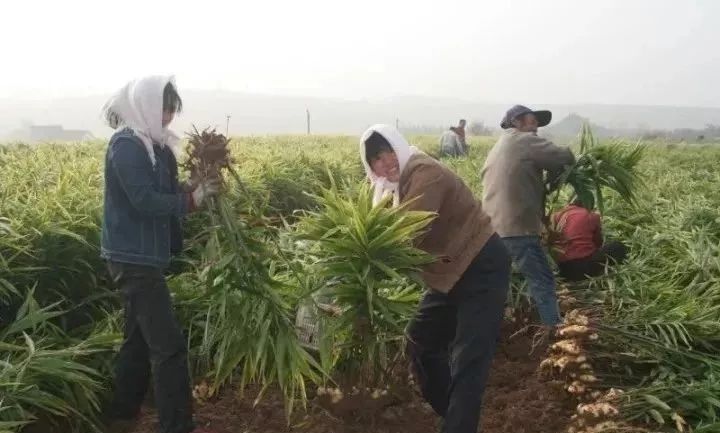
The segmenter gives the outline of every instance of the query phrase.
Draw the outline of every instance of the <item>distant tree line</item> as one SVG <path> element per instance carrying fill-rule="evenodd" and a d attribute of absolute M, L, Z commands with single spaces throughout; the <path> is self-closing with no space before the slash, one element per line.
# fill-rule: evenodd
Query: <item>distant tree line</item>
<path fill-rule="evenodd" d="M 454 125 L 439 126 L 404 124 L 400 123 L 400 130 L 404 133 L 412 135 L 439 135 Z M 483 121 L 471 121 L 466 128 L 466 132 L 468 135 L 479 136 L 486 136 L 493 135 L 493 130 L 487 127 Z"/>
<path fill-rule="evenodd" d="M 705 141 L 715 141 L 720 140 L 720 125 L 709 124 L 703 129 L 682 128 L 671 130 L 649 130 L 642 133 L 641 138 L 649 140 L 656 140 L 660 139 L 676 141 L 696 141 L 700 142 Z"/>
<path fill-rule="evenodd" d="M 631 128 L 623 129 L 609 128 L 598 125 L 592 124 L 593 130 L 598 137 L 634 137 L 647 140 L 686 141 L 697 142 L 710 141 L 715 142 L 720 140 L 720 125 L 708 124 L 703 129 L 683 128 L 668 130 L 641 128 Z M 571 114 L 543 132 L 548 138 L 573 137 L 577 135 L 583 123 L 589 120 L 575 114 Z M 404 133 L 412 135 L 440 135 L 452 125 L 438 125 L 406 124 L 400 123 L 400 130 Z M 468 123 L 466 130 L 467 135 L 476 136 L 493 136 L 497 131 L 487 126 L 483 121 L 476 120 Z"/>

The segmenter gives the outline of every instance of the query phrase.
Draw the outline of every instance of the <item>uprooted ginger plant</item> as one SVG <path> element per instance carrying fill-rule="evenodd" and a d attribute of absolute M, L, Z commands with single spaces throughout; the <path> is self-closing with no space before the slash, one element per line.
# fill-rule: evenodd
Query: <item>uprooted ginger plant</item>
<path fill-rule="evenodd" d="M 570 202 L 577 201 L 589 209 L 597 208 L 601 215 L 605 212 L 605 190 L 613 191 L 623 200 L 631 204 L 635 204 L 638 188 L 644 185 L 638 171 L 638 166 L 645 151 L 645 146 L 640 143 L 629 145 L 621 141 L 603 144 L 594 136 L 589 125 L 584 123 L 579 136 L 579 152 L 576 156 L 576 161 L 557 177 L 551 181 L 546 191 L 545 228 L 545 243 L 555 248 L 561 248 L 562 240 L 560 223 L 551 219 L 552 212 L 562 205 L 564 196 Z"/>
<path fill-rule="evenodd" d="M 230 142 L 224 135 L 216 133 L 214 129 L 212 130 L 206 129 L 201 132 L 194 128 L 192 133 L 189 134 L 189 146 L 187 152 L 188 160 L 183 166 L 191 173 L 191 179 L 217 179 L 222 178 L 222 170 L 231 168 L 231 163 L 230 152 L 228 147 Z"/>
<path fill-rule="evenodd" d="M 321 280 L 318 294 L 327 299 L 337 308 L 337 314 L 324 320 L 321 351 L 324 367 L 344 390 L 346 396 L 354 396 L 352 388 L 359 389 L 358 405 L 372 405 L 377 399 L 373 395 L 386 396 L 378 387 L 391 388 L 398 378 L 406 375 L 405 371 L 398 373 L 397 368 L 402 357 L 403 331 L 420 296 L 419 267 L 432 259 L 413 245 L 413 241 L 435 216 L 425 212 L 411 212 L 401 208 L 388 208 L 387 202 L 373 207 L 369 189 L 364 185 L 355 199 L 349 197 L 334 186 L 317 197 L 320 209 L 305 216 L 300 222 L 297 237 L 310 245 L 306 268 Z"/>
<path fill-rule="evenodd" d="M 267 227 L 251 225 L 242 219 L 240 210 L 221 195 L 211 200 L 205 213 L 209 223 L 205 236 L 205 247 L 195 265 L 194 278 L 181 279 L 185 284 L 177 288 L 179 313 L 188 324 L 195 370 L 204 374 L 211 383 L 202 394 L 212 396 L 224 384 L 238 375 L 241 389 L 248 383 L 260 384 L 261 389 L 258 400 L 270 384 L 277 383 L 285 398 L 288 416 L 298 400 L 303 405 L 306 400 L 306 380 L 319 381 L 321 368 L 298 341 L 293 320 L 295 298 L 271 273 L 273 256 L 266 241 L 271 234 Z M 189 138 L 188 161 L 185 165 L 194 179 L 223 178 L 227 172 L 232 178 L 224 181 L 225 189 L 245 187 L 232 166 L 226 137 L 213 131 L 196 131 Z"/>

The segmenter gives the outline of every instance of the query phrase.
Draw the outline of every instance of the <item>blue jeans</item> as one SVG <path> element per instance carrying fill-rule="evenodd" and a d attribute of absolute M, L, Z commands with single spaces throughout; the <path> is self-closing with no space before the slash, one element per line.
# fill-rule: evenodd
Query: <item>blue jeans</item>
<path fill-rule="evenodd" d="M 495 235 L 487 243 L 448 294 L 430 291 L 425 294 L 407 330 L 408 343 L 407 350 L 411 362 L 412 370 L 424 397 L 437 413 L 443 417 L 442 433 L 477 433 L 483 394 L 493 359 L 501 324 L 509 283 L 511 264 L 510 257 L 499 236 Z"/>
<path fill-rule="evenodd" d="M 542 245 L 539 236 L 503 237 L 503 242 L 510 253 L 517 268 L 527 281 L 530 293 L 536 304 L 542 323 L 546 325 L 555 325 L 561 322 L 556 292 L 555 278 Z"/>

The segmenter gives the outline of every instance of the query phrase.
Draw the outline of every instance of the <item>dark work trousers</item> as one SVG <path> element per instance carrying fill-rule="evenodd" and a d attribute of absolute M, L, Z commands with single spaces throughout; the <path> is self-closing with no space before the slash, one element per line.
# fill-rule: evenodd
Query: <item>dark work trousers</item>
<path fill-rule="evenodd" d="M 442 433 L 476 433 L 479 425 L 482 398 L 496 348 L 510 281 L 511 260 L 508 251 L 499 237 L 495 234 L 482 249 L 454 287 L 448 294 L 432 291 L 426 293 L 420 304 L 416 315 L 408 327 L 408 353 L 414 375 L 424 397 L 443 419 Z"/>
<path fill-rule="evenodd" d="M 124 341 L 116 360 L 114 397 L 109 410 L 112 419 L 132 419 L 138 415 L 152 377 L 161 433 L 187 433 L 193 430 L 191 394 L 186 342 L 181 328 L 173 312 L 169 290 L 161 268 L 110 262 L 108 266 L 111 277 L 121 292 L 124 300 Z"/>
<path fill-rule="evenodd" d="M 594 277 L 602 275 L 604 273 L 606 265 L 616 263 L 622 263 L 626 260 L 628 252 L 627 246 L 618 241 L 612 241 L 605 244 L 592 255 L 585 258 L 566 261 L 558 264 L 560 276 L 566 280 L 571 281 L 581 281 L 589 277 Z"/>

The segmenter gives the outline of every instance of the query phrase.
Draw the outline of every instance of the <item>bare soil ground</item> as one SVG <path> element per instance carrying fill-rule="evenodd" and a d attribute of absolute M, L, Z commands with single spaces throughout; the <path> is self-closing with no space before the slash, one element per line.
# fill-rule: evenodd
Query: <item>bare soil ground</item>
<path fill-rule="evenodd" d="M 406 432 L 419 433 L 438 432 L 439 419 L 428 405 L 416 394 L 399 404 L 386 409 L 374 416 L 366 416 L 350 421 L 337 418 L 321 407 L 315 402 L 311 401 L 306 411 L 297 410 L 288 426 L 280 394 L 272 390 L 253 408 L 253 389 L 248 389 L 242 398 L 236 390 L 228 388 L 214 401 L 196 406 L 196 415 L 199 422 L 213 432 L 224 433 L 396 433 Z M 564 392 L 554 384 L 538 377 L 537 368 L 545 353 L 545 347 L 536 348 L 530 355 L 532 332 L 527 332 L 511 337 L 513 329 L 509 325 L 503 331 L 484 399 L 481 424 L 483 433 L 560 433 L 566 430 L 574 405 Z M 151 433 L 155 431 L 156 417 L 153 409 L 147 407 L 134 433 Z"/>

